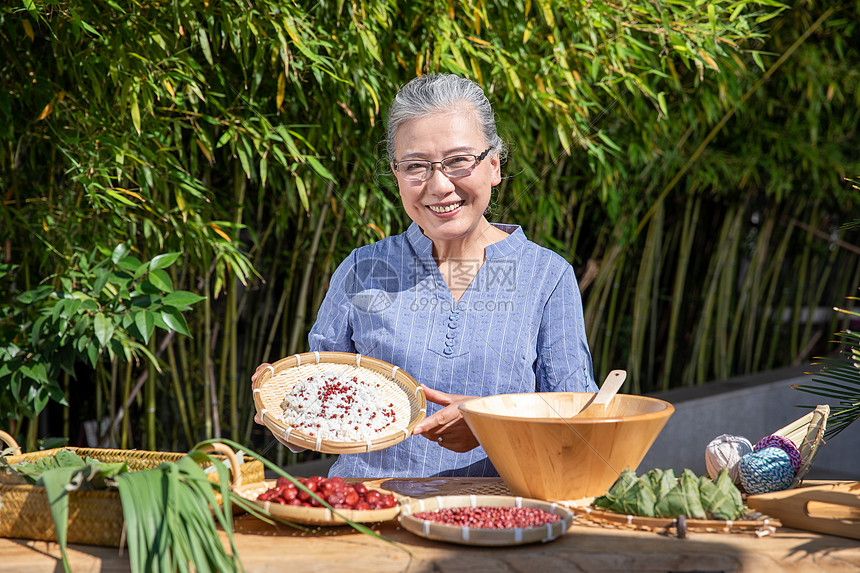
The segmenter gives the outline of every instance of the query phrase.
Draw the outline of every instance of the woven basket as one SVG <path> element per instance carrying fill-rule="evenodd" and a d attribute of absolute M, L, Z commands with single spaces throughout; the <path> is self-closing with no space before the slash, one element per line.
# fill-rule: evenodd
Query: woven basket
<path fill-rule="evenodd" d="M 789 489 L 798 486 L 811 468 L 815 460 L 820 446 L 824 444 L 823 439 L 830 410 L 829 405 L 818 405 L 813 411 L 778 430 L 774 434 L 786 438 L 795 444 L 800 452 L 802 462 Z"/>
<path fill-rule="evenodd" d="M 67 539 L 68 543 L 109 546 L 120 546 L 124 522 L 118 490 L 70 491 Z M 0 537 L 7 537 L 51 541 L 56 541 L 56 535 L 45 488 L 17 483 L 18 477 L 0 474 Z M 22 462 L 29 462 L 53 455 L 62 450 L 71 451 L 82 457 L 89 456 L 105 463 L 128 462 L 129 469 L 133 471 L 155 468 L 164 462 L 176 462 L 186 454 L 181 453 L 68 447 L 41 451 L 26 454 L 7 456 L 6 460 L 10 465 Z M 258 460 L 245 463 L 240 463 L 231 449 L 223 444 L 213 444 L 213 449 L 230 461 L 232 485 L 237 488 L 243 482 L 255 482 L 264 480 L 263 464 Z M 20 450 L 12 437 L 4 432 L 0 438 L 12 447 Z M 218 481 L 217 471 L 209 474 L 210 481 Z"/>
<path fill-rule="evenodd" d="M 311 352 L 283 358 L 263 370 L 253 384 L 253 395 L 257 413 L 273 434 L 298 446 L 325 453 L 355 453 L 375 451 L 391 447 L 410 436 L 415 426 L 426 414 L 426 399 L 422 389 L 412 377 L 401 369 L 384 361 L 355 354 L 336 352 Z M 340 375 L 357 375 L 362 380 L 369 383 L 378 383 L 386 401 L 391 400 L 398 424 L 375 439 L 365 442 L 348 442 L 327 440 L 298 431 L 276 417 L 283 412 L 281 405 L 287 395 L 298 381 L 320 373 L 330 373 Z"/>

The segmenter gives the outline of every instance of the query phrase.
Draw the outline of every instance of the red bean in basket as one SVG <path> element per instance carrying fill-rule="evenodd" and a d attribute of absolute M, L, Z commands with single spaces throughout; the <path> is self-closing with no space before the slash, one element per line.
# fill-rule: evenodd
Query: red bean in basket
<path fill-rule="evenodd" d="M 553 523 L 561 518 L 557 515 L 538 508 L 478 506 L 480 507 L 473 507 L 443 508 L 438 510 L 421 512 L 413 514 L 415 518 L 453 526 L 492 529 L 505 529 L 535 527 Z"/>
<path fill-rule="evenodd" d="M 393 508 L 396 504 L 396 500 L 393 494 L 385 494 L 375 490 L 370 490 L 363 483 L 347 484 L 341 477 L 326 478 L 322 476 L 315 476 L 310 478 L 299 478 L 299 482 L 328 503 L 336 509 L 348 509 L 365 510 Z M 299 489 L 286 478 L 280 477 L 276 482 L 275 486 L 260 494 L 257 500 L 286 505 L 313 507 L 321 507 L 320 503 L 306 492 Z"/>

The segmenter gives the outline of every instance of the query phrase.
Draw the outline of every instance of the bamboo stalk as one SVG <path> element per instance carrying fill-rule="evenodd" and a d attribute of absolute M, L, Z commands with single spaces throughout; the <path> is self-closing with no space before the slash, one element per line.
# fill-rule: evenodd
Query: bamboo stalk
<path fill-rule="evenodd" d="M 639 264 L 633 301 L 632 325 L 630 339 L 630 350 L 627 361 L 628 379 L 632 393 L 641 395 L 642 360 L 645 342 L 645 334 L 649 321 L 649 309 L 652 297 L 651 295 L 656 273 L 656 259 L 659 255 L 664 208 L 661 204 L 650 222 Z"/>
<path fill-rule="evenodd" d="M 63 427 L 62 436 L 66 437 L 70 436 L 70 408 L 66 406 L 63 410 Z M 67 398 L 71 395 L 70 390 L 70 377 L 68 373 L 64 372 L 62 377 L 63 383 L 62 385 L 64 394 Z"/>
<path fill-rule="evenodd" d="M 26 450 L 31 452 L 37 450 L 37 446 L 38 430 L 40 414 L 34 414 L 34 416 L 27 418 L 26 448 Z"/>
<path fill-rule="evenodd" d="M 125 373 L 123 377 L 123 394 L 122 403 L 125 405 L 120 410 L 118 414 L 122 421 L 120 443 L 120 449 L 127 449 L 129 441 L 129 417 L 126 413 L 128 408 L 126 407 L 130 402 L 129 398 L 131 390 L 131 375 L 132 365 L 130 361 L 125 363 Z"/>
<path fill-rule="evenodd" d="M 281 342 L 277 356 L 285 356 L 288 352 L 289 337 L 288 332 L 293 319 L 289 311 L 281 312 L 280 320 L 280 324 L 273 322 L 273 328 L 267 345 L 267 349 L 271 348 L 274 337 L 277 331 L 276 328 L 280 328 Z M 302 248 L 293 249 L 289 274 L 287 279 L 289 287 L 287 295 L 292 294 L 295 288 L 294 285 L 297 279 L 297 271 L 299 252 L 304 250 L 304 246 L 301 241 L 305 235 L 304 234 L 305 226 L 308 220 L 306 217 L 299 219 L 299 226 L 296 236 L 296 246 L 302 245 Z M 295 302 L 291 307 L 296 309 Z"/>
<path fill-rule="evenodd" d="M 799 357 L 806 357 L 811 351 L 812 340 L 820 337 L 822 333 L 819 329 L 817 336 L 813 334 L 815 310 L 823 303 L 824 292 L 829 283 L 830 277 L 835 264 L 839 248 L 831 249 L 826 263 L 822 264 L 820 269 L 812 275 L 818 277 L 817 284 L 813 291 L 812 296 L 807 301 L 807 316 L 806 324 L 803 331 L 801 340 L 804 341 L 804 348 L 810 348 L 805 352 L 801 352 Z M 832 304 L 826 305 L 832 308 Z"/>
<path fill-rule="evenodd" d="M 235 291 L 238 287 L 237 282 L 239 281 L 233 280 L 228 296 L 228 306 L 231 310 L 230 320 L 227 322 L 228 328 L 225 338 L 225 343 L 229 345 L 229 376 L 226 380 L 230 387 L 229 405 L 230 407 L 230 428 L 231 436 L 238 436 L 239 430 L 239 420 L 238 399 L 237 392 L 239 391 L 238 354 L 238 331 L 239 325 L 238 314 L 235 308 L 236 304 L 236 298 Z M 247 392 L 247 386 L 241 387 L 246 391 L 242 394 L 250 396 L 250 392 Z"/>
<path fill-rule="evenodd" d="M 764 333 L 770 331 L 779 333 L 781 328 L 781 311 L 775 312 L 778 288 L 783 283 L 781 274 L 789 244 L 793 233 L 793 228 L 787 227 L 782 234 L 776 252 L 767 258 L 767 266 L 765 274 L 766 292 L 764 298 L 766 305 L 759 318 L 758 333 Z M 766 336 L 759 334 L 756 339 L 752 362 L 752 368 L 756 370 L 762 369 L 762 356 L 764 349 L 764 344 L 766 340 L 776 341 L 780 336 Z M 771 324 L 770 329 L 767 324 Z"/>
<path fill-rule="evenodd" d="M 235 293 L 233 276 L 233 272 L 227 271 L 226 275 L 228 279 L 225 283 L 225 288 L 227 292 L 227 300 L 223 310 L 224 315 L 222 320 L 216 322 L 214 330 L 219 333 L 213 336 L 212 347 L 212 351 L 213 355 L 220 347 L 219 358 L 217 361 L 218 373 L 216 380 L 220 382 L 217 384 L 218 392 L 218 401 L 219 405 L 227 404 L 229 409 L 229 397 L 231 392 L 230 385 L 228 381 L 229 351 L 230 348 L 228 339 L 231 322 L 231 316 L 235 302 L 230 300 L 231 293 Z M 227 325 L 223 328 L 227 329 L 223 338 L 223 343 L 219 343 L 220 338 L 219 336 L 222 325 Z"/>
<path fill-rule="evenodd" d="M 303 277 L 299 287 L 299 291 L 296 306 L 296 315 L 293 321 L 293 326 L 288 349 L 286 355 L 291 355 L 296 353 L 299 345 L 299 340 L 302 332 L 305 326 L 305 319 L 307 307 L 307 301 L 309 286 L 323 228 L 327 217 L 329 206 L 328 202 L 325 202 L 320 213 L 310 248 L 308 252 Z"/>
<path fill-rule="evenodd" d="M 803 294 L 808 287 L 809 278 L 810 256 L 810 238 L 807 236 L 799 262 L 799 269 L 796 275 L 796 281 L 793 282 L 794 292 L 794 299 L 793 310 L 791 320 L 790 347 L 790 356 L 796 356 L 800 349 L 800 331 L 801 313 L 803 305 Z"/>
<path fill-rule="evenodd" d="M 337 218 L 334 231 L 332 233 L 331 240 L 328 247 L 325 258 L 325 267 L 320 277 L 312 305 L 314 315 L 317 314 L 327 290 L 328 282 L 332 273 L 333 254 L 342 226 L 343 218 Z"/>
<path fill-rule="evenodd" d="M 148 362 L 148 378 L 144 386 L 145 400 L 146 449 L 153 451 L 157 450 L 156 429 L 156 397 L 158 380 L 154 363 Z M 156 347 L 155 343 L 156 337 L 154 333 L 149 341 L 148 348 L 154 356 L 156 352 Z"/>
<path fill-rule="evenodd" d="M 205 438 L 221 438 L 218 396 L 211 355 L 213 337 L 210 278 L 213 269 L 211 267 L 204 278 L 204 291 L 207 295 L 204 301 L 204 327 L 203 352 L 203 371 L 205 388 L 204 393 L 204 401 L 206 405 Z"/>
<path fill-rule="evenodd" d="M 609 306 L 605 315 L 605 320 L 604 335 L 601 341 L 600 350 L 600 372 L 609 372 L 612 368 L 612 352 L 614 348 L 613 342 L 616 338 L 620 323 L 623 317 L 617 310 L 621 283 L 623 276 L 623 259 L 621 259 L 615 270 L 615 279 L 611 284 L 611 289 L 607 289 L 609 292 Z"/>
<path fill-rule="evenodd" d="M 167 346 L 168 362 L 170 369 L 170 375 L 174 389 L 172 395 L 175 400 L 185 439 L 185 442 L 189 448 L 197 441 L 193 437 L 183 389 L 182 389 L 178 371 L 174 348 L 175 340 Z"/>
<path fill-rule="evenodd" d="M 238 387 L 238 373 L 237 340 L 238 318 L 236 306 L 236 279 L 230 283 L 227 295 L 227 307 L 230 317 L 224 320 L 228 329 L 224 337 L 224 342 L 229 351 L 229 377 L 221 378 L 229 387 L 230 428 L 231 436 L 238 436 L 239 427 L 237 395 Z M 247 186 L 247 178 L 242 176 L 243 172 L 239 161 L 234 159 L 234 192 L 236 203 L 234 223 L 238 229 L 243 219 L 245 194 Z M 236 236 L 236 241 L 240 237 Z"/>
<path fill-rule="evenodd" d="M 780 345 L 784 350 L 785 346 L 785 336 L 784 334 L 785 326 L 782 318 L 789 304 L 792 292 L 790 288 L 786 286 L 781 289 L 779 301 L 776 311 L 772 319 L 772 331 L 778 333 L 779 335 L 769 337 L 769 346 L 767 355 L 761 368 L 765 370 L 772 368 L 775 364 L 784 363 L 784 360 L 779 362 L 774 358 L 780 349 Z M 787 276 L 793 276 L 794 264 L 789 272 Z M 785 280 L 781 276 L 779 280 Z"/>
<path fill-rule="evenodd" d="M 586 330 L 590 346 L 596 344 L 595 338 L 600 327 L 600 317 L 609 294 L 606 290 L 608 281 L 613 280 L 616 273 L 616 264 L 620 264 L 618 259 L 623 259 L 624 250 L 620 242 L 613 242 L 603 260 L 599 262 L 597 272 L 593 281 L 589 288 L 590 292 L 584 311 Z"/>
<path fill-rule="evenodd" d="M 759 312 L 759 305 L 763 291 L 762 276 L 766 261 L 770 252 L 769 248 L 775 221 L 768 216 L 758 234 L 752 257 L 744 274 L 744 278 L 739 294 L 738 306 L 735 313 L 729 345 L 730 348 L 739 350 L 739 362 L 743 364 L 743 373 L 752 372 L 753 349 L 755 345 L 755 326 Z M 738 347 L 738 339 L 742 340 Z"/>
<path fill-rule="evenodd" d="M 661 388 L 664 392 L 669 389 L 669 382 L 673 373 L 672 368 L 677 341 L 677 332 L 681 314 L 681 305 L 684 300 L 685 286 L 691 256 L 694 243 L 695 234 L 692 230 L 697 228 L 701 204 L 701 199 L 697 196 L 686 202 L 684 219 L 682 227 L 680 244 L 671 301 L 671 307 L 665 357 L 663 374 L 661 382 Z"/>
<path fill-rule="evenodd" d="M 694 336 L 693 351 L 691 355 L 692 361 L 686 369 L 684 379 L 693 381 L 697 385 L 704 383 L 708 374 L 707 362 L 708 356 L 713 350 L 713 345 L 704 342 L 710 336 L 713 330 L 714 307 L 716 303 L 719 282 L 725 263 L 725 252 L 718 246 L 726 243 L 728 235 L 735 219 L 730 210 L 723 222 L 718 240 L 711 259 L 706 278 L 704 283 L 707 289 Z"/>
<path fill-rule="evenodd" d="M 111 375 L 110 379 L 111 383 L 109 395 L 110 399 L 109 412 L 111 421 L 117 420 L 116 400 L 117 392 L 117 375 L 118 364 L 116 358 L 111 359 Z M 115 440 L 114 426 L 112 422 L 111 427 L 109 431 L 106 435 L 103 435 L 100 441 L 100 447 L 106 437 L 113 441 Z"/>
<path fill-rule="evenodd" d="M 567 260 L 573 264 L 576 259 L 576 253 L 583 224 L 583 222 L 586 210 L 586 206 L 585 202 L 582 202 L 579 208 L 576 221 L 574 225 L 573 236 L 569 243 L 568 255 Z"/>
<path fill-rule="evenodd" d="M 715 304 L 716 310 L 716 321 L 714 334 L 715 346 L 714 373 L 717 379 L 727 379 L 732 376 L 733 350 L 730 344 L 731 332 L 731 312 L 737 312 L 737 294 L 736 281 L 739 251 L 739 244 L 741 237 L 741 225 L 746 209 L 741 205 L 735 211 L 732 217 L 732 227 L 725 242 L 718 247 L 725 256 L 725 263 L 718 282 L 721 293 L 717 295 L 720 299 L 719 304 Z"/>
<path fill-rule="evenodd" d="M 193 376 L 189 369 L 188 356 L 186 344 L 192 344 L 195 342 L 184 338 L 175 340 L 177 344 L 180 368 L 178 374 L 185 382 L 182 386 L 186 394 L 185 399 L 187 404 L 200 403 L 200 400 L 195 399 L 194 392 L 197 385 L 196 383 L 200 380 L 199 376 Z M 193 436 L 200 439 L 202 429 L 198 408 L 188 408 L 188 417 Z M 205 421 L 205 405 L 203 409 Z"/>

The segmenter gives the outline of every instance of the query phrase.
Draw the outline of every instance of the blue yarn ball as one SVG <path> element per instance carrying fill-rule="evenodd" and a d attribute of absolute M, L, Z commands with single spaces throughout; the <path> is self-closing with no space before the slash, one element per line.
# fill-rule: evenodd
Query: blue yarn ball
<path fill-rule="evenodd" d="M 738 470 L 744 490 L 750 494 L 759 494 L 783 490 L 790 486 L 794 478 L 795 473 L 793 469 L 789 455 L 782 449 L 775 447 L 768 447 L 745 455 L 741 458 L 738 464 Z"/>

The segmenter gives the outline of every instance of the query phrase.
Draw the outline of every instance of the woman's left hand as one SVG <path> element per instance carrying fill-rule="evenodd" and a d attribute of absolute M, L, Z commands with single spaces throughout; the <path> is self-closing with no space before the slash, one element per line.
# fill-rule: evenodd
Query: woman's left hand
<path fill-rule="evenodd" d="M 472 396 L 454 395 L 432 389 L 422 383 L 426 399 L 431 402 L 444 406 L 441 410 L 426 418 L 416 425 L 412 434 L 416 435 L 420 434 L 429 440 L 438 442 L 442 447 L 461 453 L 469 451 L 480 445 L 463 418 L 458 408 L 459 404 L 472 398 Z"/>

